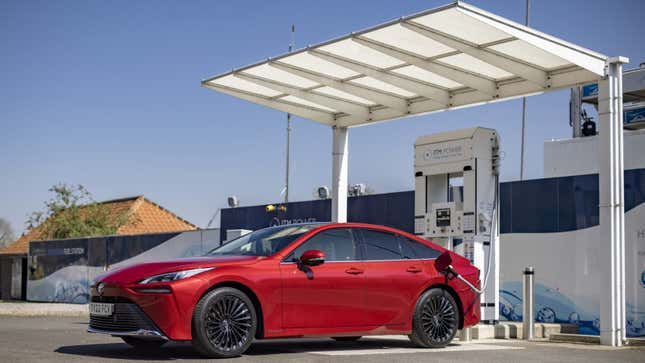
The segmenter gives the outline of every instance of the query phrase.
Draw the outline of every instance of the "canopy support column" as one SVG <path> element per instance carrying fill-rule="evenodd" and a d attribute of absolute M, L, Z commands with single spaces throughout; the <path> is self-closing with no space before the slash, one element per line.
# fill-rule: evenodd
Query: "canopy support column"
<path fill-rule="evenodd" d="M 629 62 L 625 57 L 616 57 L 607 59 L 606 75 L 599 83 L 599 211 L 600 227 L 599 252 L 601 267 L 599 286 L 600 296 L 600 331 L 601 345 L 622 346 L 626 336 L 625 295 L 625 246 L 624 223 L 624 174 L 623 151 L 623 103 L 622 80 L 622 64 Z"/>
<path fill-rule="evenodd" d="M 344 127 L 332 126 L 333 135 L 332 164 L 332 222 L 343 223 L 347 222 L 347 207 L 348 185 L 348 128 Z"/>

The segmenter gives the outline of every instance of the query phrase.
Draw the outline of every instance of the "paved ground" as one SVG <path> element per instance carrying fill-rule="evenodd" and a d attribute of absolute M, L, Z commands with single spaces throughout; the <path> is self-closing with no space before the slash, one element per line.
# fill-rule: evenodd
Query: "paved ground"
<path fill-rule="evenodd" d="M 365 338 L 355 343 L 340 343 L 327 339 L 304 339 L 264 341 L 256 342 L 245 356 L 233 360 L 237 362 L 325 362 L 329 361 L 382 363 L 397 362 L 567 362 L 645 362 L 645 347 L 614 349 L 597 346 L 495 340 L 473 343 L 457 343 L 445 349 L 427 350 L 414 348 L 406 339 L 398 337 Z M 183 362 L 195 362 L 204 361 L 185 343 L 171 343 L 156 351 L 145 353 L 135 351 L 116 338 L 85 333 L 87 319 L 66 317 L 5 317 L 0 317 L 0 361 L 5 362 L 32 362 L 36 361 L 59 362 L 103 362 L 130 361 L 151 362 L 175 360 Z"/>

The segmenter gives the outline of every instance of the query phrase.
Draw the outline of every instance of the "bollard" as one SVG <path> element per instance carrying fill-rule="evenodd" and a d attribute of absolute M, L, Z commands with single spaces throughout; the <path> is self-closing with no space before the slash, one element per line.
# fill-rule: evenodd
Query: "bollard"
<path fill-rule="evenodd" d="M 460 337 L 459 338 L 460 342 L 468 342 L 472 341 L 472 329 L 471 327 L 467 327 L 467 328 L 462 329 L 460 333 Z"/>
<path fill-rule="evenodd" d="M 534 267 L 526 267 L 523 273 L 523 339 L 528 340 L 534 339 Z"/>

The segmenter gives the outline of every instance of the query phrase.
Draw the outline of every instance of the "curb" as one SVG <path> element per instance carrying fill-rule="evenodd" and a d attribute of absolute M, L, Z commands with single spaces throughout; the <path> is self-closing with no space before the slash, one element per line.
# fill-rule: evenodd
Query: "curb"
<path fill-rule="evenodd" d="M 551 334 L 548 340 L 552 342 L 571 343 L 578 343 L 600 345 L 600 337 L 598 336 L 577 334 L 569 334 L 559 333 L 557 334 Z"/>
<path fill-rule="evenodd" d="M 9 317 L 41 317 L 45 316 L 54 317 L 80 317 L 89 318 L 88 304 L 70 304 L 48 303 L 0 303 L 0 316 Z"/>

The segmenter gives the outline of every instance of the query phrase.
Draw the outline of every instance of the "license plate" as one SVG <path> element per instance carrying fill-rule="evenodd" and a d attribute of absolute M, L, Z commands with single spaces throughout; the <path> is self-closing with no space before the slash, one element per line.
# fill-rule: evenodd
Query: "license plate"
<path fill-rule="evenodd" d="M 114 304 L 102 303 L 90 303 L 89 307 L 89 311 L 90 315 L 101 316 L 110 316 L 113 314 L 114 308 Z"/>

